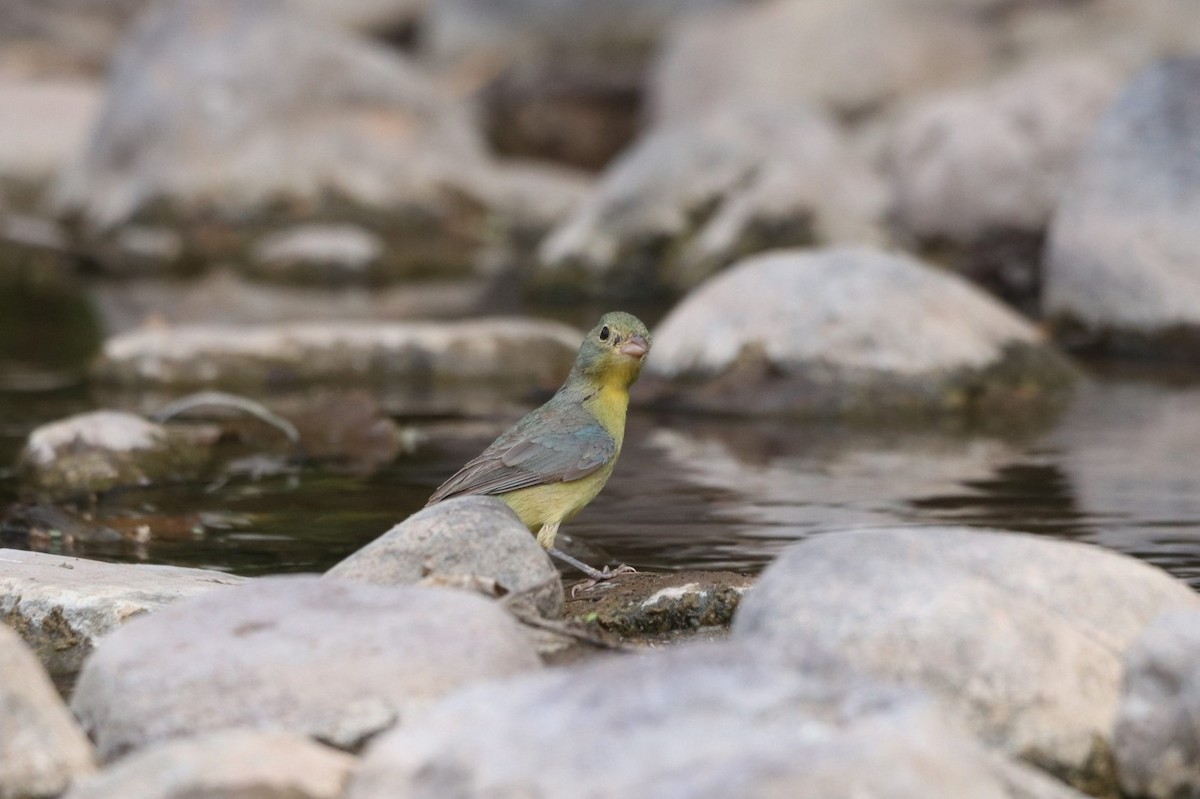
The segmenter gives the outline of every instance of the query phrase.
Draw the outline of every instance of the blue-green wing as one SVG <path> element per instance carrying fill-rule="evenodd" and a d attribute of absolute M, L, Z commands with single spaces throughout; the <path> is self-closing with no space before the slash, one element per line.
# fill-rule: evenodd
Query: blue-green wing
<path fill-rule="evenodd" d="M 615 457 L 617 450 L 615 441 L 598 423 L 552 414 L 539 416 L 531 415 L 500 437 L 479 456 L 468 463 L 434 492 L 427 504 L 432 504 L 450 497 L 466 495 L 494 495 L 535 486 L 576 480 L 591 474 Z"/>

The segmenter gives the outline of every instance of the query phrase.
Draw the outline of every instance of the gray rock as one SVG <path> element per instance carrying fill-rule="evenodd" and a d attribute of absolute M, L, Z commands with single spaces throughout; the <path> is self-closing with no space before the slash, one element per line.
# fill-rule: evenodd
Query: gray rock
<path fill-rule="evenodd" d="M 95 776 L 76 782 L 63 799 L 193 799 L 197 797 L 238 797 L 242 799 L 338 799 L 357 761 L 351 756 L 293 734 L 275 731 L 228 730 L 152 746 L 129 756 Z"/>
<path fill-rule="evenodd" d="M 193 280 L 146 278 L 135 281 L 102 281 L 89 286 L 89 294 L 107 335 L 115 335 L 146 326 L 149 320 L 163 321 L 172 326 L 203 324 L 257 325 L 301 321 L 309 322 L 354 319 L 360 321 L 394 321 L 398 319 L 433 319 L 479 315 L 488 286 L 485 281 L 434 281 L 391 288 L 369 288 L 361 285 L 329 286 L 286 286 L 247 279 L 230 269 L 215 269 Z"/>
<path fill-rule="evenodd" d="M 18 71 L 101 74 L 107 65 L 111 54 L 132 20 L 156 0 L 105 0 L 99 3 L 92 0 L 11 0 L 0 5 L 0 51 L 4 52 L 6 65 L 16 67 Z"/>
<path fill-rule="evenodd" d="M 1062 59 L 1029 67 L 988 87 L 943 94 L 917 102 L 903 115 L 890 138 L 888 157 L 895 195 L 894 216 L 910 237 L 953 267 L 1029 314 L 1038 314 L 1041 280 L 1040 259 L 1047 224 L 1091 130 L 1118 87 L 1117 76 L 1098 60 Z"/>
<path fill-rule="evenodd" d="M 992 30 L 998 46 L 1011 59 L 1026 62 L 1066 56 L 1082 56 L 1101 59 L 1121 75 L 1129 76 L 1159 58 L 1194 53 L 1200 45 L 1200 5 L 1173 0 L 1148 0 L 1132 3 L 1121 0 L 1091 0 L 1087 4 L 1071 7 L 1052 2 L 1016 3 L 1004 13 L 992 18 Z"/>
<path fill-rule="evenodd" d="M 93 372 L 100 382 L 125 386 L 160 387 L 212 386 L 250 389 L 281 385 L 419 382 L 425 387 L 432 383 L 487 383 L 527 391 L 531 384 L 557 386 L 573 362 L 581 334 L 565 325 L 536 320 L 492 318 L 458 322 L 342 322 L 241 326 L 201 325 L 132 331 L 106 340 Z"/>
<path fill-rule="evenodd" d="M 439 92 L 430 79 L 396 53 L 322 23 L 285 0 L 167 0 L 140 20 L 116 57 L 104 109 L 82 158 L 64 175 L 56 190 L 55 204 L 62 214 L 78 220 L 87 245 L 104 261 L 114 228 L 151 221 L 174 223 L 184 238 L 184 256 L 245 258 L 251 241 L 264 231 L 318 218 L 363 225 L 385 241 L 385 255 L 371 271 L 377 278 L 465 269 L 484 232 L 485 215 L 474 198 L 473 173 L 489 164 L 466 110 Z M 105 260 L 112 270 L 132 268 L 122 259 Z"/>
<path fill-rule="evenodd" d="M 814 654 L 806 671 L 789 670 L 742 649 L 718 644 L 677 648 L 639 657 L 612 659 L 462 691 L 372 746 L 348 791 L 349 799 L 461 797 L 575 797 L 648 796 L 684 799 L 704 797 L 832 796 L 943 797 L 1068 797 L 1077 795 L 1024 768 L 985 752 L 930 702 L 912 690 L 871 683 Z"/>
<path fill-rule="evenodd" d="M 1057 320 L 1060 333 L 1067 343 L 1118 352 L 1138 351 L 1195 358 L 1199 352 L 1196 331 L 1200 321 L 1200 282 L 1197 277 L 1200 228 L 1194 222 L 1200 211 L 1200 170 L 1196 169 L 1200 136 L 1200 58 L 1168 60 L 1150 67 L 1125 89 L 1100 123 L 1081 160 L 1076 180 L 1066 193 L 1053 221 L 1047 252 L 1044 305 L 1046 313 Z"/>
<path fill-rule="evenodd" d="M 298 282 L 311 281 L 329 283 L 360 279 L 383 256 L 383 245 L 378 236 L 357 226 L 312 224 L 299 226 L 269 234 L 254 245 L 252 257 L 253 271 L 258 275 L 286 282 Z"/>
<path fill-rule="evenodd" d="M 235 727 L 283 730 L 308 736 L 351 750 L 434 699 L 469 682 L 539 668 L 540 662 L 517 622 L 490 601 L 463 592 L 407 587 L 381 587 L 307 577 L 270 577 L 164 609 L 117 630 L 87 661 L 76 686 L 71 706 L 106 761 L 154 742 Z"/>
<path fill-rule="evenodd" d="M 810 0 L 738 4 L 723 12 L 697 18 L 681 26 L 667 41 L 652 81 L 650 103 L 655 120 L 687 123 L 724 109 L 746 104 L 787 107 L 817 104 L 843 116 L 862 116 L 903 98 L 935 88 L 966 83 L 986 72 L 991 56 L 985 28 L 966 14 L 948 13 L 932 4 L 905 0 Z"/>
<path fill-rule="evenodd" d="M 37 659 L 16 634 L 4 624 L 0 624 L 0 722 L 0 799 L 25 799 L 56 796 L 64 790 L 72 780 L 93 770 L 94 764 L 90 743 L 75 722 Z"/>
<path fill-rule="evenodd" d="M 156 610 L 181 599 L 243 582 L 244 578 L 208 570 L 155 565 L 117 564 L 0 548 L 0 620 L 12 626 L 35 651 L 52 675 L 67 675 L 75 673 L 100 640 L 132 618 Z"/>
<path fill-rule="evenodd" d="M 821 250 L 781 250 L 748 258 L 704 284 L 673 309 L 655 331 L 654 353 L 648 361 L 643 396 L 668 407 L 741 413 L 772 413 L 878 419 L 898 413 L 917 415 L 964 412 L 986 408 L 997 413 L 1031 408 L 1055 398 L 1074 379 L 1074 369 L 1025 321 L 961 279 L 907 257 L 867 248 L 837 248 Z"/>
<path fill-rule="evenodd" d="M 1114 733 L 1114 755 L 1121 787 L 1126 795 L 1162 799 L 1200 795 L 1200 610 L 1164 614 L 1156 619 L 1126 652 L 1124 687 Z"/>
<path fill-rule="evenodd" d="M 31 210 L 36 207 L 42 192 L 82 147 L 100 104 L 103 88 L 94 81 L 60 79 L 24 80 L 0 76 L 0 107 L 5 109 L 4 123 L 0 125 L 0 181 L 13 207 Z"/>
<path fill-rule="evenodd" d="M 881 178 L 845 144 L 835 122 L 824 113 L 799 105 L 789 109 L 743 107 L 711 117 L 653 129 L 611 166 L 588 200 L 546 240 L 541 249 L 536 283 L 600 293 L 623 291 L 639 294 L 664 284 L 678 290 L 688 288 L 740 255 L 772 247 L 843 241 L 881 241 L 881 222 L 886 209 L 886 192 Z"/>
<path fill-rule="evenodd" d="M 116 487 L 195 478 L 209 462 L 209 442 L 192 432 L 171 430 L 130 413 L 105 410 L 83 413 L 36 428 L 29 436 L 19 458 L 18 469 L 26 492 L 49 498 L 66 498 L 90 495 Z"/>
<path fill-rule="evenodd" d="M 1099 62 L 1074 59 L 1037 64 L 985 88 L 938 95 L 912 105 L 897 123 L 889 159 L 896 190 L 896 212 L 899 222 L 921 239 L 969 245 L 994 232 L 1040 233 L 1045 228 L 1093 126 L 1118 88 L 1115 76 Z"/>
<path fill-rule="evenodd" d="M 795 657 L 801 665 L 810 649 L 833 651 L 867 674 L 921 684 L 956 707 L 982 741 L 1037 765 L 1098 796 L 1114 790 L 1110 739 L 1120 693 L 1121 655 L 1154 617 L 1165 610 L 1200 607 L 1200 598 L 1185 585 L 1146 563 L 1095 547 L 1032 536 L 955 528 L 882 528 L 820 536 L 791 547 L 770 566 L 740 606 L 732 637 L 745 645 Z"/>
<path fill-rule="evenodd" d="M 493 579 L 505 592 L 526 596 L 543 615 L 553 618 L 561 615 L 563 607 L 563 588 L 557 570 L 535 538 L 505 503 L 493 497 L 463 497 L 442 502 L 416 513 L 374 541 L 336 565 L 326 573 L 327 577 L 381 585 L 405 585 L 417 583 L 428 575 L 470 575 Z"/>

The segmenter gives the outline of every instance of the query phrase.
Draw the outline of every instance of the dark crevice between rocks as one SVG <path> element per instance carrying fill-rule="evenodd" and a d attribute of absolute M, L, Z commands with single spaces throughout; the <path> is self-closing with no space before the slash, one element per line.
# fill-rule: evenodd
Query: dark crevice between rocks
<path fill-rule="evenodd" d="M 1169 365 L 1200 366 L 1200 325 L 1177 324 L 1149 331 L 1090 325 L 1070 314 L 1057 314 L 1049 320 L 1050 332 L 1063 348 L 1080 357 L 1091 359 L 1125 359 Z"/>
<path fill-rule="evenodd" d="M 997 228 L 979 235 L 967 245 L 942 238 L 932 238 L 911 242 L 914 248 L 926 259 L 943 265 L 955 272 L 962 275 L 1026 317 L 1035 320 L 1041 317 L 1041 302 L 1045 232 L 1007 228 Z"/>

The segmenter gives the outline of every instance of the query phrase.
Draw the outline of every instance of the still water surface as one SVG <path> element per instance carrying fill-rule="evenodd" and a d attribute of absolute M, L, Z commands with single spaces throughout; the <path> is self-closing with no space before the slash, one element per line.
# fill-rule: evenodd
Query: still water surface
<path fill-rule="evenodd" d="M 1200 589 L 1200 380 L 1164 374 L 1098 374 L 1094 373 L 1057 418 L 1032 430 L 984 434 L 937 430 L 854 431 L 827 424 L 755 422 L 632 413 L 624 452 L 607 489 L 564 532 L 581 545 L 598 548 L 616 560 L 647 569 L 722 568 L 757 571 L 793 539 L 864 526 L 954 524 L 1002 528 L 1097 543 L 1156 563 Z M 96 509 L 99 520 L 149 528 L 149 541 L 89 556 L 224 569 L 246 575 L 323 570 L 420 508 L 432 489 L 515 418 L 503 415 L 495 419 L 414 424 L 427 438 L 417 450 L 367 478 L 341 475 L 310 467 L 272 476 L 121 492 L 104 498 Z M 0 323 L 0 509 L 16 499 L 16 480 L 9 466 L 33 426 L 97 405 L 77 379 L 83 347 L 61 347 L 62 327 L 38 329 L 45 312 L 20 313 L 26 324 Z M 26 308 L 7 294 L 0 306 Z"/>

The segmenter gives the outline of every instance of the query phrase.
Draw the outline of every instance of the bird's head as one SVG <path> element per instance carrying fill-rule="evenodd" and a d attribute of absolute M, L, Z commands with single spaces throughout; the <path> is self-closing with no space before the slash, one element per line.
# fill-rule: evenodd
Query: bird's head
<path fill-rule="evenodd" d="M 637 378 L 640 373 L 643 361 L 650 349 L 651 337 L 645 325 L 633 315 L 622 312 L 611 312 L 604 315 L 597 324 L 585 337 L 572 370 L 572 377 L 582 378 L 594 383 L 615 383 L 627 389 Z"/>

